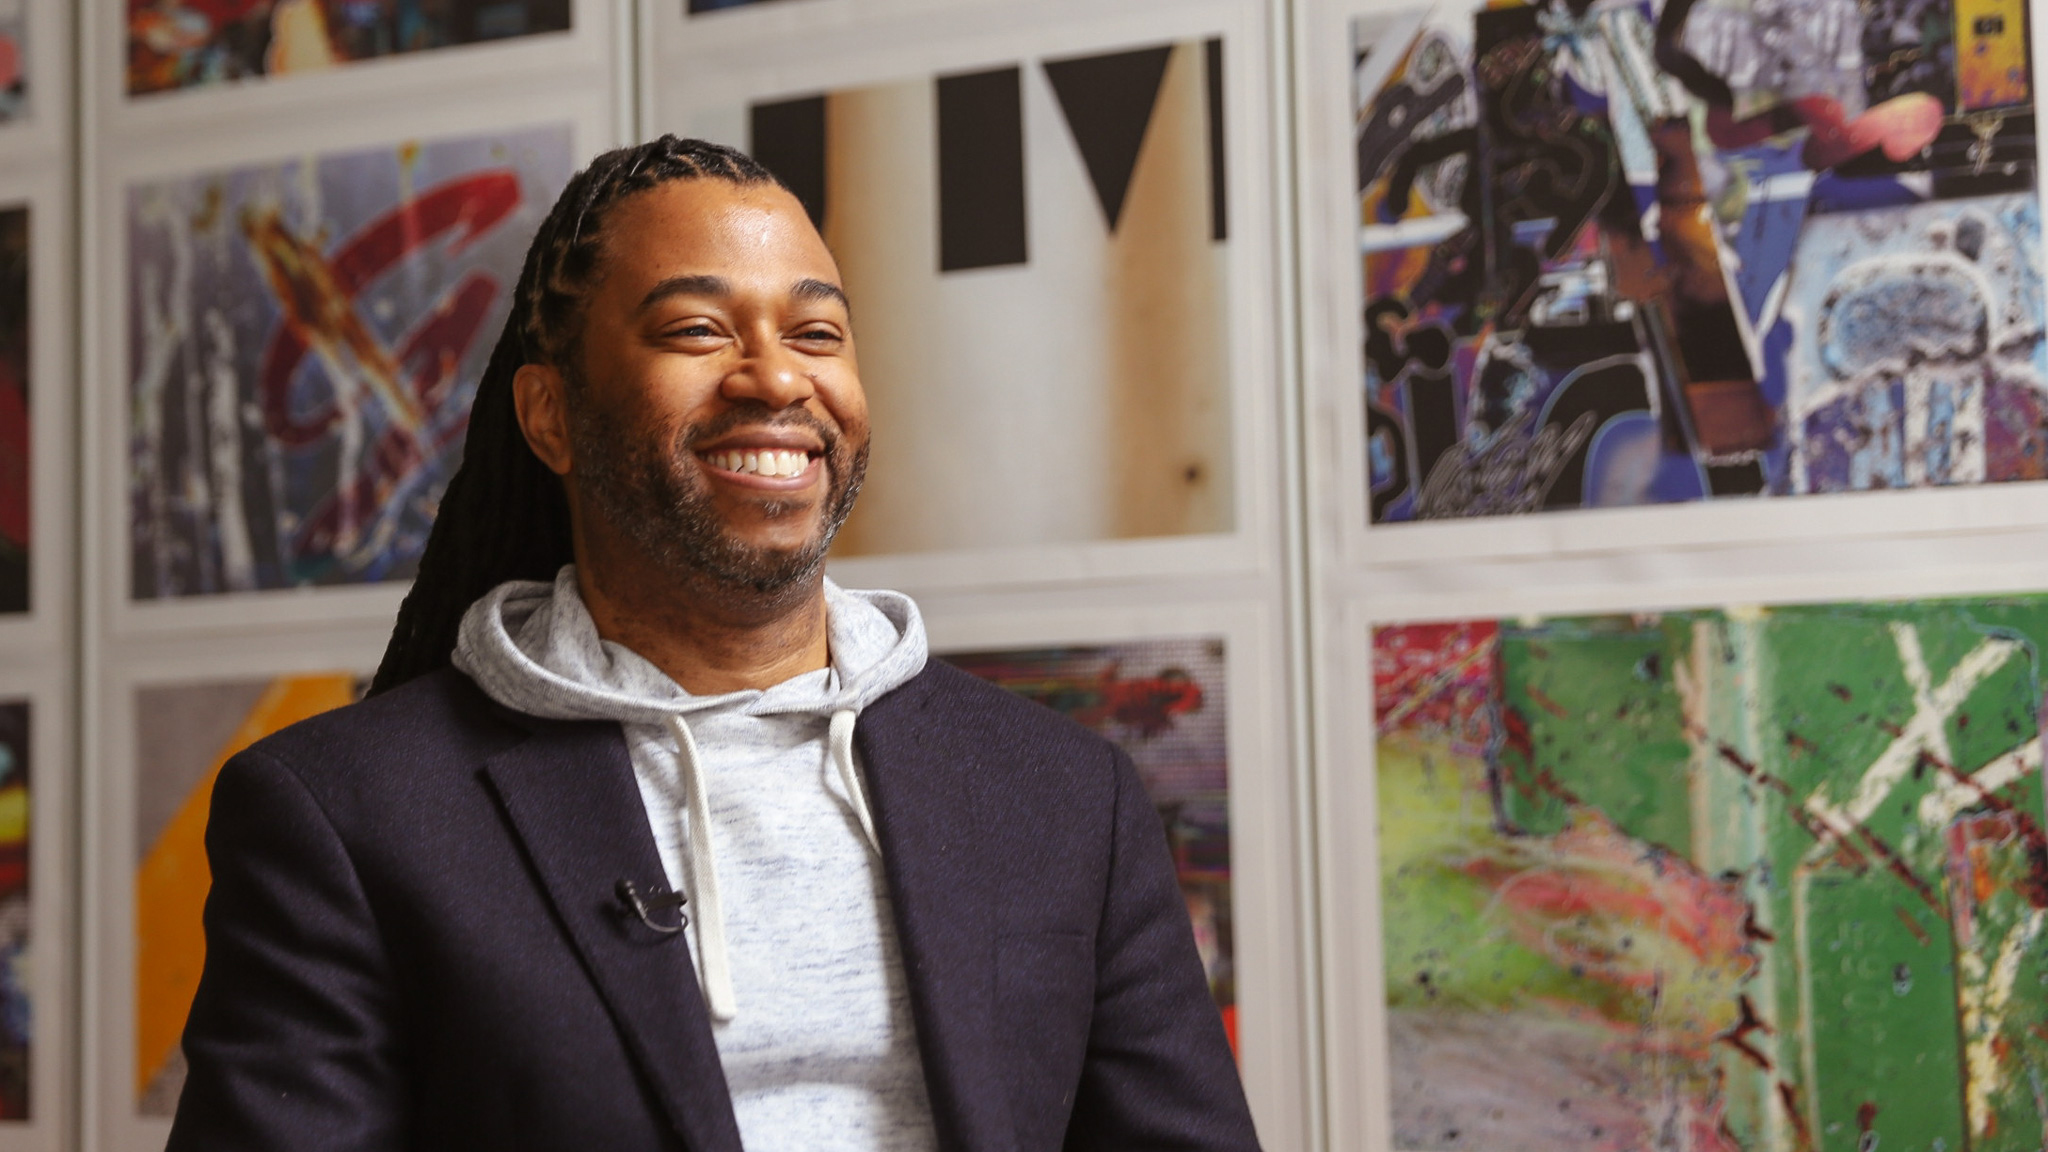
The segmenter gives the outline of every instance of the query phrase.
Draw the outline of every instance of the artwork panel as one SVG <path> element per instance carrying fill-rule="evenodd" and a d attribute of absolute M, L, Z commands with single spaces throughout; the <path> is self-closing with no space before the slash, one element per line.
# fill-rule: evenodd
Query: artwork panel
<path fill-rule="evenodd" d="M 2048 1056 L 2048 957 L 2039 945 L 2048 916 L 2039 656 L 2048 640 L 2048 595 L 1382 625 L 1373 640 L 1384 959 L 1395 1146 L 1413 1149 L 1666 1147 L 1719 1152 L 1883 1147 L 2037 1148 L 2042 1121 L 2030 1071 Z"/>
<path fill-rule="evenodd" d="M 1885 6 L 1833 0 L 1677 0 L 1660 8 L 1622 3 L 1575 13 L 1542 5 L 1436 6 L 1404 19 L 1362 18 L 1354 23 L 1354 140 L 1370 521 L 1378 523 L 2039 479 L 2048 448 L 2038 361 L 2043 323 L 2031 69 L 2024 0 L 1902 0 Z M 1835 343 L 1899 316 L 1902 276 L 1884 270 L 1908 265 L 1945 284 L 1948 323 L 1985 317 L 1984 332 L 1942 342 L 1939 355 L 1888 349 L 1884 365 L 1843 366 Z"/>
<path fill-rule="evenodd" d="M 31 704 L 24 699 L 0 700 L 0 1121 L 32 1120 L 30 1104 L 35 1010 L 30 990 L 34 982 L 30 957 L 32 907 L 30 881 Z"/>
<path fill-rule="evenodd" d="M 140 751 L 133 778 L 137 816 L 135 876 L 135 1108 L 139 1116 L 172 1116 L 186 1075 L 179 1042 L 203 966 L 205 952 L 201 913 L 211 882 L 203 838 L 214 780 L 227 759 L 254 742 L 288 725 L 358 699 L 366 683 L 354 674 L 332 673 L 147 687 L 136 691 L 136 746 Z"/>
<path fill-rule="evenodd" d="M 1119 745 L 1131 758 L 1166 828 L 1210 987 L 1235 1047 L 1237 1030 L 1232 908 L 1225 642 L 1219 639 L 1176 638 L 1115 643 L 943 654 L 950 664 L 1064 714 Z"/>
<path fill-rule="evenodd" d="M 30 52 L 27 8 L 29 0 L 0 0 L 0 126 L 21 119 L 27 114 L 30 84 L 29 66 Z"/>
<path fill-rule="evenodd" d="M 873 422 L 887 437 L 834 554 L 846 558 L 1226 533 L 1235 527 L 1227 295 L 1230 243 L 1217 226 L 1215 158 L 1227 45 L 1187 39 L 1088 55 L 989 61 L 968 72 L 915 75 L 855 88 L 768 94 L 741 110 L 704 110 L 697 122 L 741 125 L 750 138 L 732 141 L 788 167 L 836 254 L 859 321 L 860 354 Z"/>
<path fill-rule="evenodd" d="M 29 207 L 0 205 L 0 614 L 25 613 L 30 609 L 33 432 L 30 403 L 31 335 L 31 236 Z"/>
<path fill-rule="evenodd" d="M 126 89 L 131 96 L 250 81 L 271 76 L 328 70 L 365 60 L 570 30 L 572 0 L 451 0 L 441 3 L 325 3 L 320 0 L 127 0 Z"/>
<path fill-rule="evenodd" d="M 473 391 L 507 311 L 530 237 L 572 169 L 571 129 L 563 125 L 398 144 L 131 185 L 126 203 L 131 598 L 150 600 L 289 587 L 403 580 L 412 574 L 442 488 L 457 465 Z"/>

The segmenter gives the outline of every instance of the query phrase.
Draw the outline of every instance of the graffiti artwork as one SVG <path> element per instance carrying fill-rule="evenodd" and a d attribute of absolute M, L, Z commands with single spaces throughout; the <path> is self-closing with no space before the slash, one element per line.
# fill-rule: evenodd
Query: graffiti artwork
<path fill-rule="evenodd" d="M 127 0 L 127 91 L 134 95 L 223 83 L 277 74 L 324 70 L 367 59 L 569 29 L 572 0 Z"/>
<path fill-rule="evenodd" d="M 1671 1149 L 1675 1152 L 2040 1148 L 2048 1125 L 2048 834 L 2043 834 L 2042 655 L 2048 648 L 2048 597 L 1690 611 L 1658 615 L 1386 626 L 1376 632 L 1373 652 L 1394 1146 L 1409 1149 Z"/>
<path fill-rule="evenodd" d="M 140 1115 L 171 1116 L 187 1073 L 179 1043 L 204 964 L 205 942 L 200 915 L 212 880 L 203 841 L 214 782 L 224 762 L 250 744 L 293 723 L 349 703 L 360 694 L 362 682 L 344 673 L 147 687 L 137 693 L 135 796 L 137 858 L 135 862 L 135 1092 Z"/>
<path fill-rule="evenodd" d="M 529 237 L 570 170 L 570 132 L 564 127 L 396 146 L 140 185 L 128 197 L 132 594 L 137 599 L 409 577 L 443 487 L 456 465 L 473 390 L 507 309 Z"/>
<path fill-rule="evenodd" d="M 1202 960 L 1234 1047 L 1237 1031 L 1231 907 L 1224 645 L 1218 640 L 1170 639 L 1103 645 L 945 655 L 947 662 L 1062 713 L 1117 743 L 1131 757 L 1166 826 Z"/>
<path fill-rule="evenodd" d="M 2048 385 L 2027 10 L 2021 0 L 1672 0 L 1662 5 L 1548 0 L 1358 24 L 1356 151 L 1371 520 L 1381 522 L 2038 479 L 2048 474 Z"/>
<path fill-rule="evenodd" d="M 0 613 L 24 613 L 30 608 L 31 485 L 32 430 L 29 389 L 30 351 L 30 211 L 24 207 L 0 208 Z"/>

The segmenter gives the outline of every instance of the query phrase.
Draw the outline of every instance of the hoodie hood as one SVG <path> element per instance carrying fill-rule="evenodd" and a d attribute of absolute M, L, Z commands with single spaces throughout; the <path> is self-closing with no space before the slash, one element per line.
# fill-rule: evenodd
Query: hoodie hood
<path fill-rule="evenodd" d="M 655 725 L 702 710 L 734 706 L 754 715 L 854 713 L 921 673 L 927 658 L 925 633 L 917 607 L 906 595 L 888 591 L 849 591 L 825 580 L 830 667 L 771 687 L 710 696 L 691 695 L 638 653 L 600 637 L 577 587 L 575 565 L 564 565 L 553 582 L 514 581 L 501 584 L 472 605 L 461 622 L 452 663 L 501 705 L 532 715 L 561 720 L 599 719 Z"/>

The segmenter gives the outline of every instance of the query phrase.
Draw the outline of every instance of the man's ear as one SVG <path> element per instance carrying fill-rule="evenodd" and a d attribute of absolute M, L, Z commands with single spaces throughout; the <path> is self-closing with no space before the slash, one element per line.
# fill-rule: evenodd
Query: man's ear
<path fill-rule="evenodd" d="M 566 405 L 566 382 L 561 372 L 552 366 L 528 363 L 516 370 L 513 382 L 513 397 L 517 419 L 527 442 L 537 457 L 556 475 L 567 475 L 572 464 Z"/>

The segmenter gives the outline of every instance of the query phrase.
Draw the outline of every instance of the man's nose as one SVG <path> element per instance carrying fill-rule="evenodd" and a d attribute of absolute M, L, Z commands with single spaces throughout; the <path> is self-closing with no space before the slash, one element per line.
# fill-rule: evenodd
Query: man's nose
<path fill-rule="evenodd" d="M 812 397 L 816 388 L 800 357 L 775 338 L 750 344 L 745 357 L 721 382 L 721 393 L 730 401 L 751 401 L 778 410 L 801 404 Z"/>

